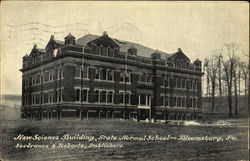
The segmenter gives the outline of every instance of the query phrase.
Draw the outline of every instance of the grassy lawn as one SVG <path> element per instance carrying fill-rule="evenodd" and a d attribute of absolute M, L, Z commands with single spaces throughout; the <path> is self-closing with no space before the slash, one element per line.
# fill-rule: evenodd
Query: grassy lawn
<path fill-rule="evenodd" d="M 30 161 L 35 160 L 46 160 L 50 161 L 57 160 L 88 160 L 171 160 L 216 160 L 220 161 L 237 160 L 248 160 L 248 146 L 247 135 L 248 129 L 243 127 L 223 127 L 201 126 L 180 126 L 164 124 L 156 124 L 140 122 L 105 119 L 90 119 L 88 120 L 59 120 L 61 121 L 51 120 L 33 121 L 29 120 L 7 121 L 2 127 L 2 141 L 3 147 L 2 158 L 5 160 L 26 160 Z M 222 137 L 225 141 L 187 141 L 172 139 L 174 140 L 157 140 L 143 141 L 121 140 L 114 140 L 110 141 L 104 140 L 100 141 L 72 140 L 45 140 L 41 141 L 27 140 L 13 140 L 20 134 L 31 136 L 37 134 L 40 136 L 57 136 L 61 137 L 65 134 L 75 135 L 79 134 L 83 134 L 97 138 L 101 135 L 109 136 L 113 135 L 114 137 L 121 138 L 125 135 L 132 137 L 154 136 L 158 135 L 159 136 L 166 137 L 170 135 L 177 138 L 181 135 L 198 136 L 216 136 Z M 35 144 L 45 144 L 49 145 L 56 144 L 78 144 L 80 143 L 86 145 L 104 143 L 111 143 L 117 145 L 122 145 L 122 147 L 108 148 L 99 148 L 95 147 L 87 148 L 19 148 L 14 147 L 18 144 L 26 144 L 30 143 Z M 232 135 L 238 139 L 236 140 L 227 140 L 225 139 L 228 135 Z"/>

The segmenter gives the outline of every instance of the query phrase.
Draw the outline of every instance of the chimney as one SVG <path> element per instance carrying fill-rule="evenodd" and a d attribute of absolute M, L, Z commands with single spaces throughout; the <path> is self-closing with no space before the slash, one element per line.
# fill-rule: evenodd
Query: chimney
<path fill-rule="evenodd" d="M 178 48 L 178 52 L 182 52 L 181 48 Z"/>
<path fill-rule="evenodd" d="M 49 39 L 54 40 L 54 35 L 51 35 L 51 38 Z"/>
<path fill-rule="evenodd" d="M 65 40 L 65 45 L 70 44 L 75 45 L 75 37 L 70 33 L 64 38 Z"/>
<path fill-rule="evenodd" d="M 107 31 L 104 31 L 103 34 L 103 36 L 108 36 Z"/>

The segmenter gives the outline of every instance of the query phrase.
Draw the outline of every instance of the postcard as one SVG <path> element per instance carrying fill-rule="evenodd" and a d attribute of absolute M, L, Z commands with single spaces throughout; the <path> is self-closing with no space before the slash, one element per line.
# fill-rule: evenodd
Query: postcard
<path fill-rule="evenodd" d="M 240 161 L 249 160 L 249 61 L 249 4 L 245 2 L 190 2 L 182 1 L 174 2 L 152 1 L 1 1 L 1 100 L 0 104 L 1 126 L 0 160 L 7 161 L 47 161 L 138 160 L 156 161 L 161 160 L 173 161 L 192 160 L 206 161 L 215 160 L 221 161 L 231 160 Z"/>

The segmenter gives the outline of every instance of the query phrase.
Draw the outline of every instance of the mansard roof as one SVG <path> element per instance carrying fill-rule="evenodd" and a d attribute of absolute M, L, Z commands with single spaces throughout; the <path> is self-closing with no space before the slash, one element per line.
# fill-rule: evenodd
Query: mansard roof
<path fill-rule="evenodd" d="M 155 50 L 151 48 L 145 46 L 137 43 L 127 41 L 119 40 L 115 38 L 112 38 L 108 37 L 120 47 L 120 51 L 123 52 L 127 52 L 128 49 L 132 46 L 137 49 L 137 55 L 141 56 L 150 57 L 152 53 L 154 53 Z M 86 46 L 95 40 L 97 40 L 100 36 L 95 35 L 91 34 L 88 34 L 80 38 L 76 39 L 76 44 Z M 170 55 L 164 52 L 158 50 L 160 53 L 171 56 Z"/>
<path fill-rule="evenodd" d="M 114 47 L 118 47 L 120 50 L 120 52 L 127 53 L 129 48 L 130 49 L 132 48 L 130 47 L 137 49 L 137 55 L 150 58 L 152 54 L 156 52 L 161 54 L 161 59 L 173 59 L 180 56 L 190 61 L 190 59 L 182 52 L 180 48 L 178 50 L 176 53 L 169 54 L 159 50 L 155 50 L 153 49 L 137 43 L 126 41 L 121 40 L 114 38 L 109 37 L 107 33 L 105 31 L 104 34 L 101 36 L 90 34 L 85 35 L 75 40 L 75 45 L 87 46 L 90 45 L 94 44 L 100 40 L 101 41 L 103 41 L 108 40 L 108 44 L 109 43 Z M 47 50 L 50 48 L 57 48 L 65 45 L 64 41 L 56 40 L 52 34 L 51 37 L 48 43 L 47 44 L 45 49 L 37 48 L 37 46 L 34 46 L 31 52 L 32 54 L 34 51 L 35 50 L 41 53 L 46 53 L 46 49 Z M 70 34 L 66 37 L 71 36 L 69 37 L 73 36 Z"/>

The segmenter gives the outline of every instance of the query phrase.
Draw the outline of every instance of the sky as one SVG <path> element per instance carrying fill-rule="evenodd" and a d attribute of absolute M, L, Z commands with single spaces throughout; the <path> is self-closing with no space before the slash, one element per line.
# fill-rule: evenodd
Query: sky
<path fill-rule="evenodd" d="M 66 35 L 70 32 L 77 38 L 89 33 L 90 34 L 102 35 L 103 31 L 107 31 L 108 35 L 111 37 L 139 43 L 143 45 L 169 53 L 175 53 L 179 47 L 192 61 L 197 58 L 203 60 L 213 54 L 215 50 L 219 50 L 227 43 L 233 42 L 239 44 L 241 48 L 236 55 L 247 61 L 247 57 L 242 54 L 242 49 L 245 53 L 249 53 L 249 6 L 247 2 L 165 2 L 161 1 L 155 2 L 136 2 L 118 1 L 101 2 L 57 1 L 37 1 L 29 2 L 1 1 L 1 94 L 21 94 L 21 78 L 22 74 L 19 70 L 22 66 L 22 57 L 27 53 L 29 54 L 34 44 L 43 49 L 49 40 L 51 35 L 54 35 L 56 39 L 63 40 Z"/>

